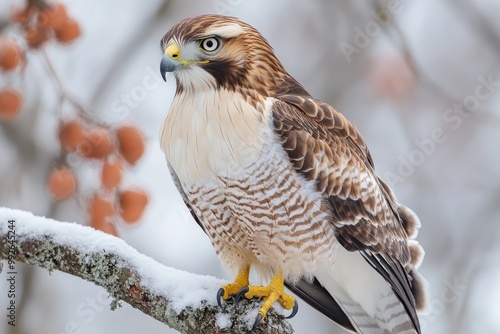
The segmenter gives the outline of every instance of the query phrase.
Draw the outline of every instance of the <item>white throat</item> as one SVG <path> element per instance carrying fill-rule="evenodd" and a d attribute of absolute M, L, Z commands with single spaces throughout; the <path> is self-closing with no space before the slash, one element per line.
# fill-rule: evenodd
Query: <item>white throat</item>
<path fill-rule="evenodd" d="M 194 93 L 189 91 L 181 93 L 175 96 L 163 126 L 161 138 L 161 145 L 167 159 L 182 183 L 188 185 L 192 185 L 215 176 L 224 176 L 237 171 L 256 161 L 263 151 L 263 146 L 269 142 L 270 128 L 268 124 L 270 106 L 272 102 L 268 99 L 264 106 L 258 106 L 259 111 L 246 101 L 240 94 L 221 89 L 209 89 L 207 90 L 198 90 Z"/>

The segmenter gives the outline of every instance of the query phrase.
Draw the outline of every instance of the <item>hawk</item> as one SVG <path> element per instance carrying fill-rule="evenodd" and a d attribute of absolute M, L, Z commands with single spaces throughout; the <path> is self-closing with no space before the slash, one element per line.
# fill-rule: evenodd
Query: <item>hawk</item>
<path fill-rule="evenodd" d="M 371 156 L 360 133 L 344 116 L 325 103 L 314 98 L 285 70 L 267 41 L 255 28 L 235 18 L 217 15 L 203 15 L 186 19 L 173 26 L 160 41 L 163 54 L 160 66 L 162 78 L 170 71 L 176 78 L 176 91 L 162 129 L 161 142 L 174 182 L 195 219 L 208 236 L 221 262 L 235 274 L 234 282 L 221 287 L 217 295 L 218 302 L 231 296 L 237 301 L 244 297 L 265 299 L 254 323 L 254 330 L 275 302 L 292 311 L 292 317 L 297 311 L 297 301 L 283 289 L 285 284 L 300 297 L 347 330 L 359 333 L 421 333 L 416 311 L 426 308 L 424 279 L 416 272 L 425 252 L 414 238 L 420 225 L 419 219 L 410 209 L 398 202 L 391 189 L 377 176 Z M 248 278 L 251 269 L 270 284 L 263 286 L 251 285 Z"/>

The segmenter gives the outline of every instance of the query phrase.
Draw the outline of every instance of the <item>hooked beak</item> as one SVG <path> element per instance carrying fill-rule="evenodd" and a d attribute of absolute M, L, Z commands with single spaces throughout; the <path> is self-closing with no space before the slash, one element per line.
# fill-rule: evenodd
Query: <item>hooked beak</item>
<path fill-rule="evenodd" d="M 160 66 L 160 70 L 162 78 L 166 81 L 166 72 L 173 72 L 185 66 L 193 64 L 205 64 L 209 62 L 209 60 L 195 60 L 183 59 L 180 54 L 180 50 L 178 44 L 170 44 L 166 49 L 161 61 Z"/>
<path fill-rule="evenodd" d="M 179 48 L 176 44 L 172 44 L 166 48 L 165 52 L 160 64 L 160 70 L 162 78 L 166 81 L 166 72 L 172 72 L 179 68 L 183 65 L 181 61 Z"/>

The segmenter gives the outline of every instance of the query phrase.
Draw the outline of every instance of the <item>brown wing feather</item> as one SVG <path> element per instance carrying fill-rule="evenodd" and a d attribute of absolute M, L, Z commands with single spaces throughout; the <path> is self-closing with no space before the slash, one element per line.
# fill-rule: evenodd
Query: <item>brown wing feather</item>
<path fill-rule="evenodd" d="M 328 105 L 307 96 L 277 95 L 278 101 L 273 104 L 273 121 L 274 127 L 296 171 L 302 173 L 306 178 L 317 182 L 318 191 L 324 194 L 330 205 L 333 220 L 337 233 L 337 239 L 348 251 L 359 251 L 367 261 L 391 286 L 407 311 L 417 331 L 421 332 L 415 308 L 416 304 L 412 285 L 410 255 L 408 236 L 415 227 L 413 223 L 405 223 L 400 217 L 400 209 L 406 207 L 398 205 L 389 187 L 376 176 L 369 152 L 363 139 L 355 127 L 341 114 Z"/>
<path fill-rule="evenodd" d="M 400 221 L 396 206 L 387 195 L 374 172 L 373 164 L 363 139 L 355 127 L 342 115 L 326 104 L 307 97 L 293 97 L 286 95 L 273 105 L 273 118 L 275 130 L 282 140 L 283 146 L 296 170 L 304 174 L 306 178 L 317 182 L 318 190 L 322 192 L 330 203 L 334 222 L 339 234 L 339 241 L 350 251 L 366 249 L 378 253 L 384 253 L 388 258 L 405 266 L 409 261 L 408 237 Z"/>

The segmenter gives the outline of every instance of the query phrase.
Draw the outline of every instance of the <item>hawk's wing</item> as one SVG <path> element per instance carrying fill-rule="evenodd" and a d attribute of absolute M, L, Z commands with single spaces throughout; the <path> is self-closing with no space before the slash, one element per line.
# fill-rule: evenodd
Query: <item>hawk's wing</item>
<path fill-rule="evenodd" d="M 196 222 L 202 229 L 205 233 L 206 232 L 201 222 L 197 216 L 189 203 L 189 201 L 182 187 L 177 175 L 174 170 L 171 166 L 169 162 L 167 161 L 168 168 L 170 172 L 172 180 L 177 189 L 189 211 L 191 215 Z"/>
<path fill-rule="evenodd" d="M 338 233 L 337 238 L 340 244 L 349 251 L 359 251 L 369 264 L 389 283 L 407 311 L 416 329 L 420 329 L 415 309 L 415 299 L 412 292 L 411 279 L 404 268 L 410 262 L 410 256 L 404 223 L 400 218 L 396 201 L 389 188 L 376 176 L 371 158 L 363 139 L 355 127 L 342 115 L 327 104 L 306 96 L 284 94 L 275 97 L 279 100 L 274 103 L 272 110 L 275 131 L 280 138 L 284 149 L 287 153 L 295 170 L 310 180 L 316 181 L 318 189 L 330 203 L 333 223 Z"/>

